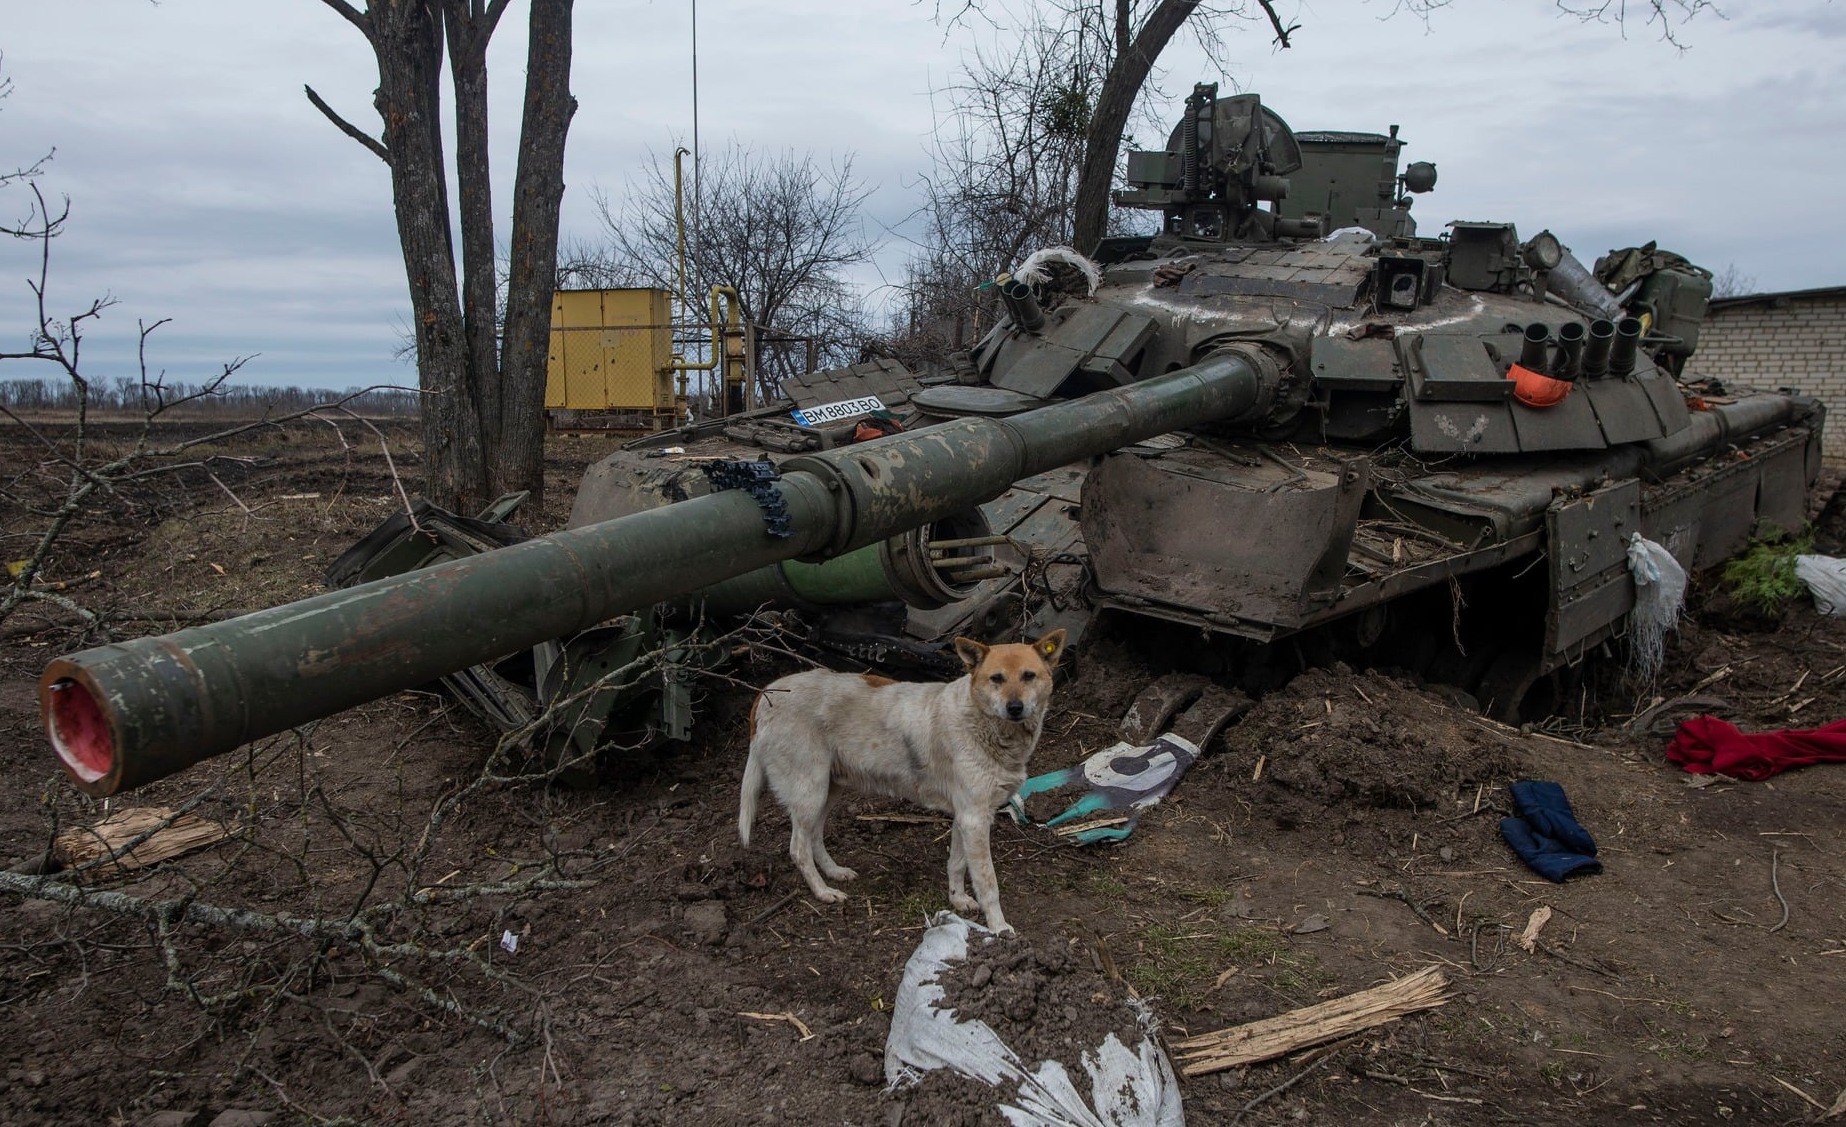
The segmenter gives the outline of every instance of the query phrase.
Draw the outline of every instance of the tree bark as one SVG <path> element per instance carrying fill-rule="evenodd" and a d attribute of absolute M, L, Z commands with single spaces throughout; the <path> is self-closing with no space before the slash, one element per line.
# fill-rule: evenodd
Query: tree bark
<path fill-rule="evenodd" d="M 1084 159 L 1078 180 L 1074 206 L 1073 245 L 1084 254 L 1093 253 L 1106 230 L 1110 196 L 1122 138 L 1135 101 L 1158 56 L 1203 0 L 1160 0 L 1136 31 L 1131 28 L 1128 0 L 1117 0 L 1115 18 L 1117 51 L 1100 88 L 1087 133 Z"/>
<path fill-rule="evenodd" d="M 499 401 L 501 432 L 488 472 L 496 491 L 530 490 L 536 499 L 543 496 L 544 406 L 566 138 L 577 103 L 569 89 L 572 43 L 573 0 L 531 0 L 527 73 L 519 163 L 516 171 L 505 324 L 500 368 Z"/>
<path fill-rule="evenodd" d="M 464 379 L 477 409 L 484 453 L 493 451 L 501 440 L 502 423 L 499 398 L 494 222 L 490 176 L 487 47 L 505 0 L 483 12 L 480 0 L 441 0 L 454 96 L 455 150 L 461 248 L 461 311 L 467 359 Z M 478 500 L 491 500 L 491 473 L 483 466 L 487 495 Z"/>
<path fill-rule="evenodd" d="M 380 75 L 375 103 L 384 125 L 384 143 L 390 158 L 394 205 L 411 300 L 423 401 L 424 495 L 440 506 L 469 512 L 485 500 L 487 489 L 479 415 L 470 379 L 466 330 L 457 287 L 440 126 L 440 73 L 444 53 L 439 13 L 425 0 L 385 0 L 369 5 L 366 17 Z"/>

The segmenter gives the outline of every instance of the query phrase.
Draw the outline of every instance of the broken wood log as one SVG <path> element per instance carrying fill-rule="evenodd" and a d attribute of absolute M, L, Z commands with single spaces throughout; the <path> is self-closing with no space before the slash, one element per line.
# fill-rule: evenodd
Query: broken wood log
<path fill-rule="evenodd" d="M 1444 1004 L 1448 980 L 1435 965 L 1395 981 L 1312 1006 L 1175 1042 L 1182 1074 L 1189 1077 L 1268 1060 L 1390 1022 L 1405 1015 Z"/>
<path fill-rule="evenodd" d="M 144 868 L 223 840 L 231 834 L 231 828 L 191 813 L 177 814 L 169 807 L 145 807 L 119 811 L 90 826 L 65 829 L 56 836 L 52 851 L 53 860 L 62 868 L 73 868 L 100 860 L 107 861 L 102 871 L 111 874 Z"/>

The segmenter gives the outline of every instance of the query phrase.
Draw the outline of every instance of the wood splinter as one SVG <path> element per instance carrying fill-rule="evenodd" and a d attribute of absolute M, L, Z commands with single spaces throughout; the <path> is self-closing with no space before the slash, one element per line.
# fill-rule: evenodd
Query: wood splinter
<path fill-rule="evenodd" d="M 231 835 L 234 829 L 191 813 L 176 815 L 171 808 L 154 806 L 121 810 L 90 826 L 65 829 L 56 836 L 52 851 L 53 860 L 62 868 L 73 868 L 104 860 L 108 874 L 145 868 L 223 840 Z"/>
<path fill-rule="evenodd" d="M 815 1035 L 810 1028 L 791 1012 L 773 1013 L 747 1012 L 738 1012 L 736 1016 L 764 1021 L 775 1021 L 788 1023 L 795 1027 L 801 1034 L 799 1040 L 803 1042 L 812 1039 Z"/>
<path fill-rule="evenodd" d="M 1174 1045 L 1184 1075 L 1190 1077 L 1272 1059 L 1394 1021 L 1407 1014 L 1445 1004 L 1448 980 L 1439 967 L 1431 966 L 1395 981 L 1284 1014 L 1181 1040 Z"/>

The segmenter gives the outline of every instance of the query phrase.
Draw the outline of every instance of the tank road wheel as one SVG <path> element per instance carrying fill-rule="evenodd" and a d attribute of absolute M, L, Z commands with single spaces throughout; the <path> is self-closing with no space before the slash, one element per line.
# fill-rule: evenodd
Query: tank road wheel
<path fill-rule="evenodd" d="M 1512 725 L 1540 718 L 1549 711 L 1552 703 L 1548 677 L 1540 672 L 1538 654 L 1523 647 L 1516 646 L 1499 653 L 1482 674 L 1476 694 L 1484 714 L 1495 720 Z"/>

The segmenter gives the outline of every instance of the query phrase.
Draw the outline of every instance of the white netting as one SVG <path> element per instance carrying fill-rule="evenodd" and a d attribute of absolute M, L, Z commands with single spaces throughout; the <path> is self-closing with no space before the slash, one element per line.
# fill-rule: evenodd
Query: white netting
<path fill-rule="evenodd" d="M 1644 684 L 1652 685 L 1664 661 L 1664 642 L 1667 634 L 1675 629 L 1684 606 L 1687 583 L 1686 571 L 1665 547 L 1634 533 L 1627 549 L 1628 566 L 1636 585 L 1636 602 L 1631 621 L 1631 663 L 1634 671 Z"/>
<path fill-rule="evenodd" d="M 1032 286 L 1041 286 L 1049 282 L 1048 264 L 1059 262 L 1072 266 L 1082 273 L 1087 283 L 1087 296 L 1093 296 L 1101 281 L 1101 271 L 1099 265 L 1068 246 L 1061 245 L 1044 248 L 1034 252 L 1012 273 L 1013 277 Z"/>

